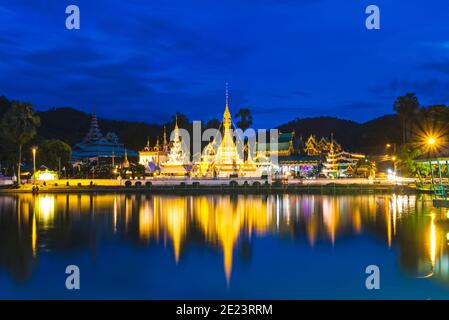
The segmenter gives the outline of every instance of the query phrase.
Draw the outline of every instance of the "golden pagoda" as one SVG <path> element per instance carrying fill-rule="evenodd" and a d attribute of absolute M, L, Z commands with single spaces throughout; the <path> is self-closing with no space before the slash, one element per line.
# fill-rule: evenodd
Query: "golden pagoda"
<path fill-rule="evenodd" d="M 179 131 L 178 122 L 176 117 L 175 127 L 173 133 L 174 139 L 173 137 L 172 145 L 169 152 L 167 161 L 160 164 L 161 170 L 161 174 L 172 176 L 184 176 L 188 174 L 188 167 L 191 165 L 188 161 L 188 154 L 186 150 L 184 150 L 180 136 Z"/>
<path fill-rule="evenodd" d="M 217 148 L 217 140 L 215 139 L 206 146 L 202 153 L 201 159 L 199 163 L 196 163 L 197 175 L 208 176 L 213 176 L 223 178 L 228 178 L 232 176 L 249 177 L 260 177 L 261 173 L 259 169 L 252 160 L 251 156 L 247 157 L 251 161 L 244 161 L 243 156 L 243 146 L 242 149 L 242 154 L 240 155 L 236 144 L 233 139 L 232 128 L 232 121 L 231 114 L 229 110 L 228 96 L 228 92 L 226 92 L 226 103 L 222 121 L 223 133 L 222 139 Z M 244 144 L 238 138 L 237 143 Z"/>
<path fill-rule="evenodd" d="M 243 161 L 240 156 L 238 152 L 237 147 L 233 140 L 232 131 L 232 122 L 228 104 L 228 95 L 226 95 L 226 104 L 222 122 L 223 128 L 223 135 L 221 143 L 218 147 L 215 159 L 215 169 L 219 177 L 228 177 L 232 174 L 238 174 L 240 168 L 243 164 Z"/>

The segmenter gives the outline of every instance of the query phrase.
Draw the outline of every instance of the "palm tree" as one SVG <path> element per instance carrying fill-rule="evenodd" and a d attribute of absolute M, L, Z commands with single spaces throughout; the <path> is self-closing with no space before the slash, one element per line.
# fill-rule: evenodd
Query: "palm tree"
<path fill-rule="evenodd" d="M 403 142 L 404 144 L 408 142 L 412 129 L 414 120 L 416 115 L 419 110 L 419 102 L 417 96 L 413 93 L 407 93 L 406 95 L 398 97 L 394 103 L 394 109 L 397 113 L 402 122 L 403 138 Z"/>
<path fill-rule="evenodd" d="M 20 178 L 20 168 L 22 156 L 22 149 L 23 145 L 30 141 L 36 134 L 36 128 L 40 123 L 39 117 L 34 114 L 31 104 L 20 102 L 13 102 L 10 109 L 3 116 L 0 126 L 2 132 L 5 137 L 18 147 L 18 156 L 17 181 L 20 186 L 21 181 Z"/>
<path fill-rule="evenodd" d="M 252 116 L 250 110 L 246 108 L 241 108 L 234 117 L 241 120 L 237 121 L 237 126 L 243 130 L 244 131 L 249 128 L 252 124 Z"/>

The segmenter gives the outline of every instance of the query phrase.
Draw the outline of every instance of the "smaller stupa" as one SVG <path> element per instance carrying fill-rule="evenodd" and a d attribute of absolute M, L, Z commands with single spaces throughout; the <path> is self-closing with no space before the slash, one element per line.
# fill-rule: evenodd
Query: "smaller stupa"
<path fill-rule="evenodd" d="M 161 172 L 162 175 L 171 176 L 185 176 L 188 174 L 191 165 L 188 160 L 188 152 L 184 148 L 180 137 L 178 123 L 176 118 L 174 131 L 173 132 L 173 138 L 172 145 L 169 152 L 167 161 L 160 164 Z"/>

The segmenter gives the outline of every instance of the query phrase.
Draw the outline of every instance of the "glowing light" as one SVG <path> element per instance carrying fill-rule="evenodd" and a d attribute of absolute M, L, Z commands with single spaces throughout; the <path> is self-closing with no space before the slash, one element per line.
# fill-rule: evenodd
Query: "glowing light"
<path fill-rule="evenodd" d="M 44 196 L 38 198 L 38 211 L 40 220 L 41 220 L 46 224 L 50 223 L 53 219 L 54 218 L 55 202 L 55 197 L 53 196 Z"/>
<path fill-rule="evenodd" d="M 434 220 L 434 218 L 432 215 L 430 230 L 430 256 L 432 268 L 435 266 L 436 254 L 436 228 Z"/>
<path fill-rule="evenodd" d="M 49 171 L 47 170 L 43 171 L 40 171 L 36 172 L 36 176 L 37 180 L 46 181 L 56 180 L 57 178 L 57 174 Z"/>
<path fill-rule="evenodd" d="M 36 256 L 37 242 L 37 228 L 36 219 L 36 215 L 37 214 L 33 213 L 32 228 L 32 240 L 31 238 L 32 252 L 34 257 Z"/>
<path fill-rule="evenodd" d="M 432 137 L 430 137 L 427 139 L 427 143 L 430 145 L 434 145 L 436 143 L 436 139 Z"/>
<path fill-rule="evenodd" d="M 388 169 L 387 172 L 387 178 L 390 180 L 396 180 L 397 176 L 397 173 L 391 169 Z"/>
<path fill-rule="evenodd" d="M 113 225 L 114 233 L 118 232 L 117 231 L 117 197 L 114 197 L 113 210 L 113 215 L 114 213 L 113 220 Z"/>

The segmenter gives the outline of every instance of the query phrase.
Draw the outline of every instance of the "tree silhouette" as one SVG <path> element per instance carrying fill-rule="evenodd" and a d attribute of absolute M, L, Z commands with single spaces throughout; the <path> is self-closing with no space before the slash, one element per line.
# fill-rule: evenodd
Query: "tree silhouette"
<path fill-rule="evenodd" d="M 404 144 L 408 142 L 413 128 L 413 124 L 416 119 L 416 116 L 419 110 L 419 102 L 417 96 L 413 93 L 407 93 L 406 95 L 398 97 L 394 103 L 394 109 L 397 113 L 402 123 L 402 128 L 403 142 Z"/>
<path fill-rule="evenodd" d="M 17 181 L 19 185 L 21 181 L 20 176 L 21 172 L 20 168 L 22 156 L 22 149 L 23 145 L 30 141 L 36 134 L 36 128 L 40 123 L 40 119 L 34 113 L 31 104 L 20 102 L 13 102 L 10 108 L 4 115 L 0 125 L 1 130 L 5 138 L 9 140 L 18 147 L 18 156 Z"/>
<path fill-rule="evenodd" d="M 37 160 L 38 165 L 44 165 L 49 168 L 53 170 L 59 170 L 64 167 L 68 167 L 71 156 L 71 147 L 67 144 L 62 141 L 54 139 L 49 140 L 45 140 L 40 143 L 38 147 Z"/>
<path fill-rule="evenodd" d="M 235 118 L 240 120 L 237 121 L 237 127 L 238 127 L 244 131 L 249 128 L 252 124 L 252 116 L 250 110 L 246 108 L 242 108 L 236 113 Z"/>

